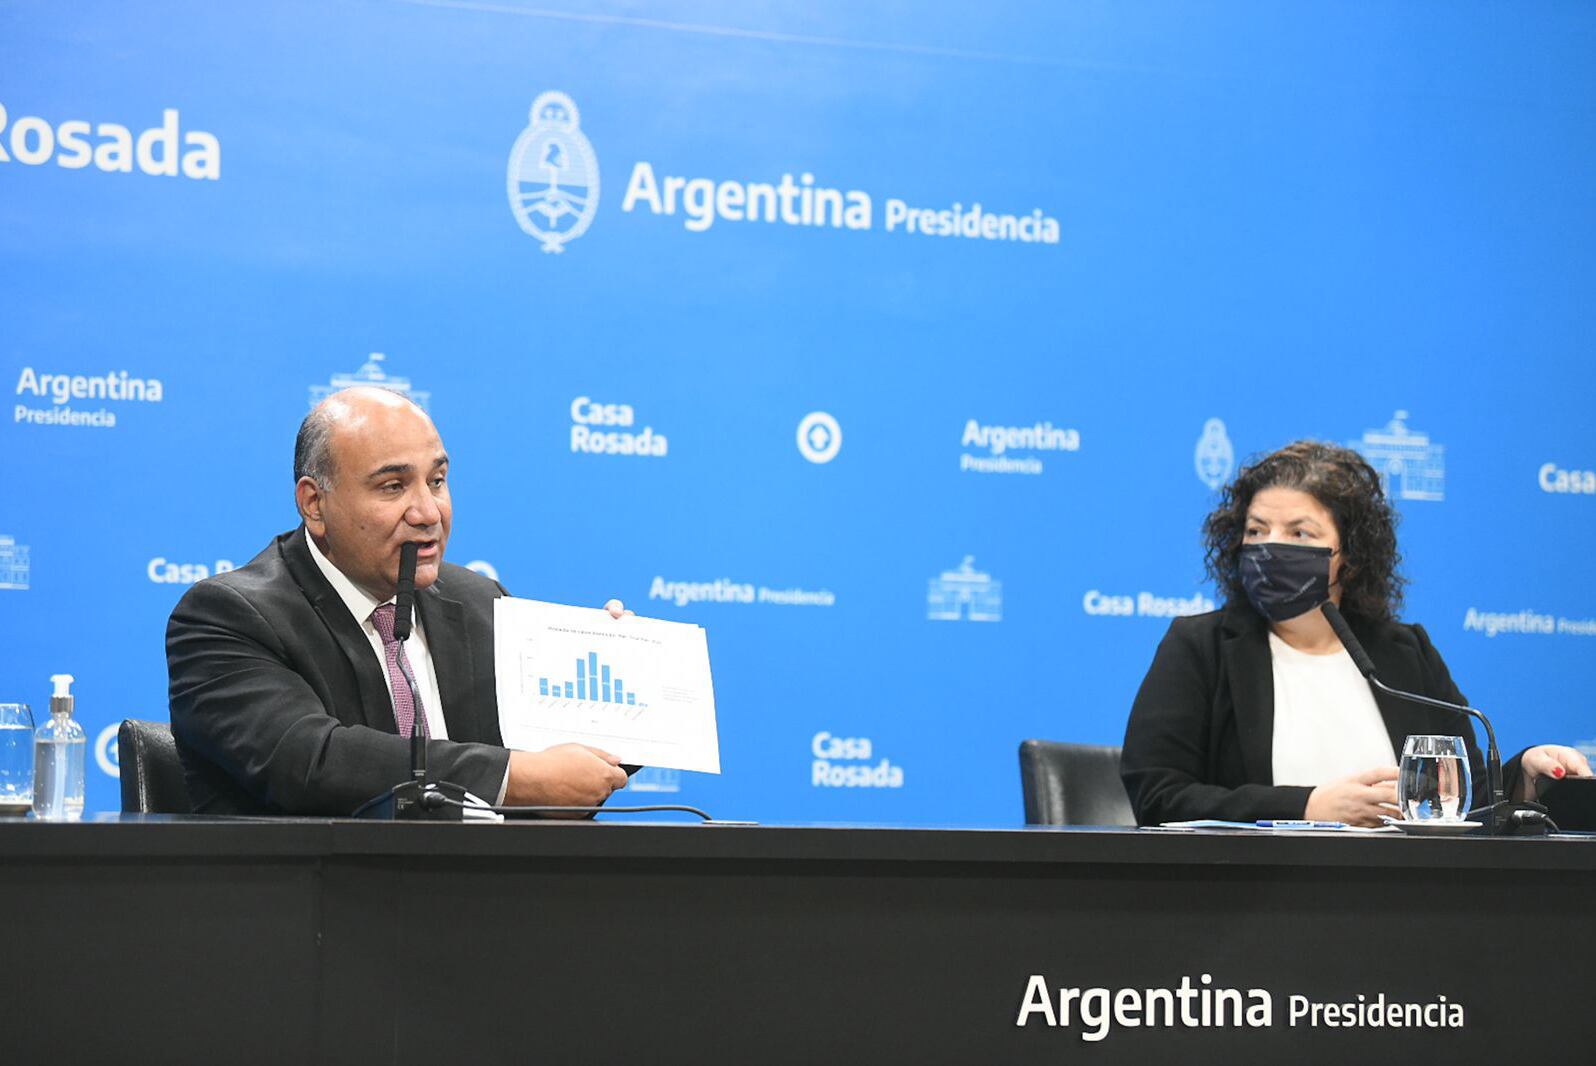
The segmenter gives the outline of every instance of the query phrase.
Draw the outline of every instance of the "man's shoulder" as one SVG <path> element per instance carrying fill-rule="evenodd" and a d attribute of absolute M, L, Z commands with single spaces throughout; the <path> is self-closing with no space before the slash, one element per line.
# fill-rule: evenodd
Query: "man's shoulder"
<path fill-rule="evenodd" d="M 244 566 L 208 577 L 192 585 L 180 600 L 178 610 L 237 597 L 268 610 L 272 603 L 286 597 L 303 598 L 303 594 L 289 567 L 284 550 L 298 533 L 296 530 L 278 535 Z"/>
<path fill-rule="evenodd" d="M 444 561 L 440 565 L 438 578 L 433 587 L 441 596 L 464 602 L 477 602 L 495 599 L 508 594 L 498 582 L 466 567 Z"/>

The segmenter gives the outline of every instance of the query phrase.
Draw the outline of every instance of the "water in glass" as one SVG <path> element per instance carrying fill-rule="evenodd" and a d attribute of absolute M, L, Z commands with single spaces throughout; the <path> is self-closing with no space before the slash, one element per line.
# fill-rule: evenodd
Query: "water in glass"
<path fill-rule="evenodd" d="M 31 714 L 26 704 L 0 704 L 0 814 L 24 814 L 31 808 L 33 789 L 33 728 Z"/>
<path fill-rule="evenodd" d="M 1460 821 L 1464 819 L 1471 799 L 1471 773 L 1463 740 L 1457 737 L 1415 736 L 1408 738 L 1401 761 L 1398 785 L 1399 804 L 1404 818 L 1416 821 Z"/>

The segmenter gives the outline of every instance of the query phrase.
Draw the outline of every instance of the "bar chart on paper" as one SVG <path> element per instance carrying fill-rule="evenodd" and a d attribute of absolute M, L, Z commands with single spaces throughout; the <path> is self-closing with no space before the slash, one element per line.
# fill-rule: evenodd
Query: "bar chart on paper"
<path fill-rule="evenodd" d="M 506 747 L 537 751 L 559 743 L 579 743 L 602 749 L 631 764 L 719 773 L 718 737 L 706 634 L 700 626 L 647 618 L 612 619 L 606 611 L 504 598 L 495 603 L 495 655 L 500 732 Z"/>
<path fill-rule="evenodd" d="M 537 656 L 524 653 L 522 661 L 524 675 L 523 689 L 530 694 L 535 691 L 537 699 L 551 703 L 576 700 L 625 708 L 625 716 L 634 719 L 648 707 L 648 703 L 639 701 L 636 692 L 610 663 L 602 661 L 598 653 L 591 650 L 574 660 L 574 671 L 563 680 L 539 675 Z"/>
<path fill-rule="evenodd" d="M 653 641 L 630 635 L 549 632 L 521 641 L 518 649 L 519 701 L 544 728 L 569 733 L 579 733 L 591 739 L 585 741 L 605 748 L 623 737 L 648 736 L 660 742 L 668 738 L 666 716 L 648 713 L 659 708 L 659 651 Z"/>

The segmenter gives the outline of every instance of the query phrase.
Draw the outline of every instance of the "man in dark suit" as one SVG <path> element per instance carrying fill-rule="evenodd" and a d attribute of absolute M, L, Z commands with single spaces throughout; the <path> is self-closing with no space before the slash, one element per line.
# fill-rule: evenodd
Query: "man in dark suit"
<path fill-rule="evenodd" d="M 303 525 L 278 537 L 245 567 L 196 583 L 180 601 L 168 622 L 167 641 L 172 726 L 195 812 L 344 815 L 409 776 L 409 724 L 418 714 L 427 734 L 430 777 L 455 782 L 487 801 L 526 805 L 599 805 L 628 779 L 613 755 L 579 744 L 563 744 L 537 753 L 504 749 L 498 722 L 493 646 L 493 600 L 507 592 L 496 582 L 442 560 L 451 525 L 447 454 L 429 417 L 408 399 L 381 389 L 355 388 L 332 395 L 306 417 L 295 444 L 295 498 Z M 416 625 L 408 641 L 396 641 L 392 622 L 401 548 L 417 542 Z M 413 706 L 400 661 L 411 669 L 420 706 Z"/>

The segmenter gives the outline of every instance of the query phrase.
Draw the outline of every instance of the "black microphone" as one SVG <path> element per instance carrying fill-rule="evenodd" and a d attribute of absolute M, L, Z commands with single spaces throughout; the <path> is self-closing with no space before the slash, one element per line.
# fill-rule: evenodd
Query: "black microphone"
<path fill-rule="evenodd" d="M 414 676 L 405 657 L 397 659 L 410 694 L 414 711 L 410 739 L 411 761 L 411 778 L 355 809 L 354 817 L 386 820 L 460 820 L 465 790 L 449 782 L 427 783 L 427 738 L 422 726 L 423 710 Z M 409 541 L 402 545 L 395 599 L 394 636 L 402 643 L 412 632 L 418 543 Z"/>
<path fill-rule="evenodd" d="M 411 632 L 415 589 L 415 574 L 417 562 L 418 544 L 414 541 L 408 541 L 402 545 L 397 583 L 394 626 L 395 638 L 401 642 L 407 640 Z"/>
<path fill-rule="evenodd" d="M 1375 667 L 1368 655 L 1351 631 L 1350 627 L 1334 602 L 1326 601 L 1321 608 L 1322 612 L 1358 669 L 1367 680 L 1375 681 Z"/>
<path fill-rule="evenodd" d="M 402 643 L 411 635 L 415 590 L 415 575 L 419 545 L 414 541 L 407 541 L 402 546 L 397 582 L 394 627 L 395 638 Z M 411 695 L 413 714 L 411 740 L 411 775 L 418 785 L 424 783 L 427 769 L 426 736 L 421 726 L 423 709 L 419 699 L 416 684 L 406 658 L 401 654 L 398 661 Z"/>
<path fill-rule="evenodd" d="M 1374 665 L 1334 601 L 1327 601 L 1320 609 L 1361 674 L 1375 687 L 1395 697 L 1472 716 L 1483 725 L 1488 739 L 1487 762 L 1487 782 L 1491 805 L 1484 811 L 1490 815 L 1488 825 L 1493 833 L 1506 833 L 1518 828 L 1535 824 L 1534 812 L 1544 815 L 1544 809 L 1534 804 L 1511 804 L 1505 801 L 1500 754 L 1494 729 L 1487 715 L 1475 708 L 1393 688 L 1385 684 L 1376 675 Z"/>

